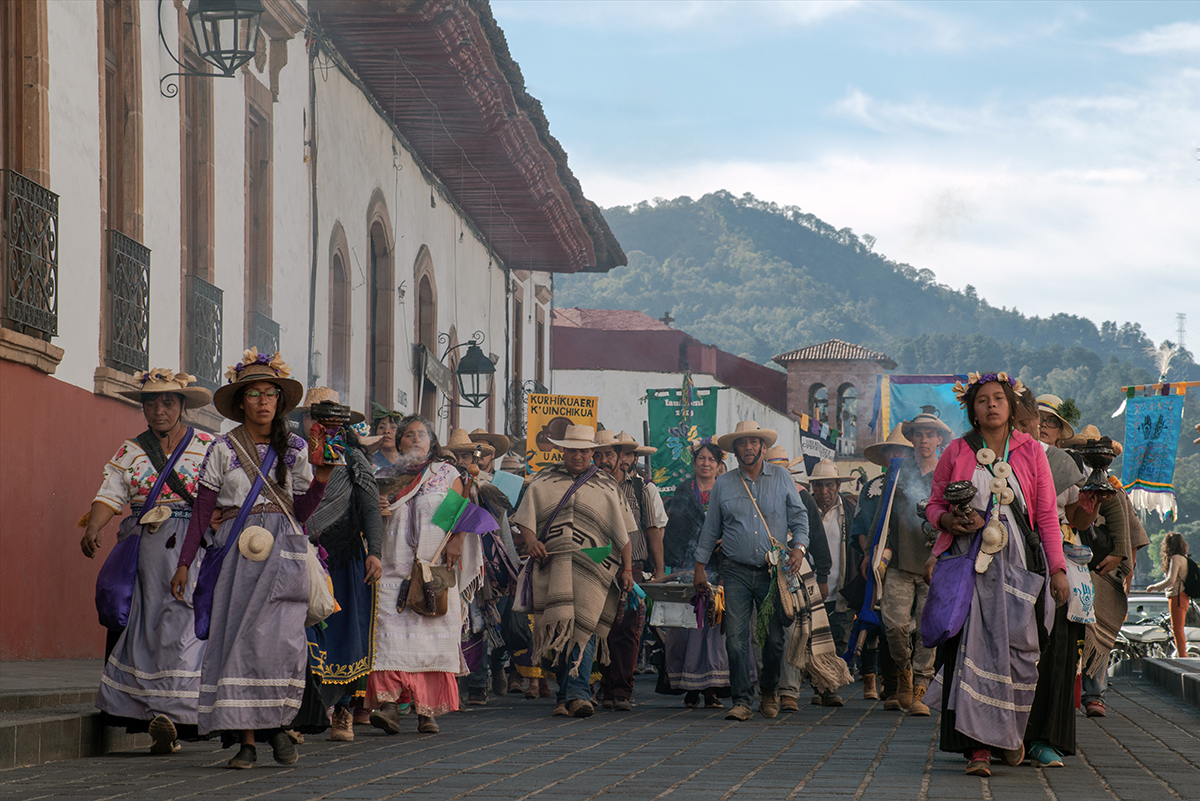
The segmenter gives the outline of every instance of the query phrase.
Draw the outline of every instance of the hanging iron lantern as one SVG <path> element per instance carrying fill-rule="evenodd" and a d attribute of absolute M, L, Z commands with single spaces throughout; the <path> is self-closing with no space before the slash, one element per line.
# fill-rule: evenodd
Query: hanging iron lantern
<path fill-rule="evenodd" d="M 263 11 L 261 0 L 191 0 L 187 11 L 187 15 L 199 56 L 222 72 L 226 76 L 230 76 L 239 68 L 251 60 L 257 53 L 260 21 Z"/>
<path fill-rule="evenodd" d="M 494 365 L 474 340 L 468 343 L 467 351 L 459 361 L 455 372 L 459 386 L 460 397 L 473 408 L 478 408 L 492 395 L 495 369 Z"/>

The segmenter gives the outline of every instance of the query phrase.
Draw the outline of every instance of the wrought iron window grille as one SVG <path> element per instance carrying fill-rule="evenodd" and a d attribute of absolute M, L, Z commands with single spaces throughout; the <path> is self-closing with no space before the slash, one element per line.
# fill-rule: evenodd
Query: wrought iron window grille
<path fill-rule="evenodd" d="M 3 170 L 0 174 L 3 184 L 3 265 L 0 271 L 4 284 L 0 291 L 0 308 L 4 326 L 28 333 L 37 332 L 47 339 L 58 335 L 57 293 L 58 281 L 58 195 L 15 171 Z"/>
<path fill-rule="evenodd" d="M 259 311 L 251 311 L 251 330 L 250 345 L 257 348 L 258 352 L 271 354 L 280 351 L 280 324 Z"/>
<path fill-rule="evenodd" d="M 113 366 L 129 372 L 148 370 L 150 249 L 118 231 L 110 229 L 108 233 L 109 246 L 108 259 L 108 286 L 111 305 L 110 309 L 108 357 Z"/>
<path fill-rule="evenodd" d="M 188 316 L 187 321 L 188 343 L 187 355 L 188 371 L 197 378 L 197 383 L 211 390 L 219 388 L 222 379 L 221 360 L 223 336 L 223 290 L 194 275 L 188 275 Z"/>

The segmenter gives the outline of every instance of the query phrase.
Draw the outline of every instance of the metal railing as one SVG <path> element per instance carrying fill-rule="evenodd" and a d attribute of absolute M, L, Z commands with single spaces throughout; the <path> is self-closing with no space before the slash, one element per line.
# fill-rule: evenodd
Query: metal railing
<path fill-rule="evenodd" d="M 108 288 L 111 302 L 109 325 L 108 357 L 113 366 L 132 372 L 148 369 L 150 249 L 118 231 L 110 229 L 108 233 Z"/>
<path fill-rule="evenodd" d="M 251 311 L 251 329 L 250 346 L 256 347 L 259 353 L 273 354 L 279 350 L 280 330 L 279 323 L 258 311 Z"/>
<path fill-rule="evenodd" d="M 19 330 L 39 332 L 48 338 L 58 334 L 57 294 L 58 280 L 58 195 L 15 171 L 3 170 L 0 175 L 3 185 L 4 208 L 0 216 L 3 222 L 3 265 L 0 269 L 3 285 L 0 289 L 0 312 L 5 326 Z"/>
<path fill-rule="evenodd" d="M 187 359 L 188 371 L 197 378 L 198 384 L 211 390 L 218 389 L 222 381 L 221 361 L 223 337 L 223 290 L 194 275 L 189 275 L 187 279 L 188 307 L 187 327 L 188 337 Z"/>

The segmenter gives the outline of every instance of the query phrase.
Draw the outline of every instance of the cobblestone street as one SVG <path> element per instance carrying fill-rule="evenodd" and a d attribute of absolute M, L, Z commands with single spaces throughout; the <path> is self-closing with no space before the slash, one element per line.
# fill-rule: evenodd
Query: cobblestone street
<path fill-rule="evenodd" d="M 177 757 L 167 758 L 132 752 L 12 770 L 0 774 L 0 795 L 5 799 L 118 799 L 158 801 L 173 799 L 260 799 L 278 801 L 329 799 L 575 799 L 677 799 L 691 801 L 735 799 L 1020 799 L 1126 799 L 1133 801 L 1200 799 L 1200 713 L 1139 679 L 1116 679 L 1111 686 L 1109 716 L 1101 719 L 1078 718 L 1080 754 L 1059 769 L 995 766 L 990 780 L 964 776 L 962 758 L 936 751 L 936 716 L 924 719 L 891 713 L 855 694 L 840 710 L 806 706 L 798 712 L 742 723 L 724 721 L 723 710 L 684 709 L 680 701 L 647 694 L 631 713 L 599 712 L 589 720 L 550 718 L 550 700 L 526 701 L 515 695 L 441 719 L 441 736 L 417 735 L 415 717 L 404 718 L 414 732 L 391 737 L 361 725 L 354 743 L 330 743 L 322 736 L 310 737 L 295 768 L 274 765 L 268 747 L 260 744 L 258 768 L 243 773 L 221 769 L 233 751 L 219 751 L 212 742 L 188 743 Z"/>

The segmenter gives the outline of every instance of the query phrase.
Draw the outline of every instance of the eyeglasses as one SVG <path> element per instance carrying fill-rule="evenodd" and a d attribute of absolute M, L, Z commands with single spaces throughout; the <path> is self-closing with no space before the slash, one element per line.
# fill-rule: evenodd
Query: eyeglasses
<path fill-rule="evenodd" d="M 1040 426 L 1048 428 L 1061 428 L 1062 424 L 1057 418 L 1049 415 L 1040 417 Z"/>
<path fill-rule="evenodd" d="M 259 390 L 255 389 L 247 390 L 243 395 L 248 398 L 256 399 L 262 396 L 269 398 L 276 398 L 281 394 L 279 389 L 273 388 L 269 388 L 265 390 Z"/>

